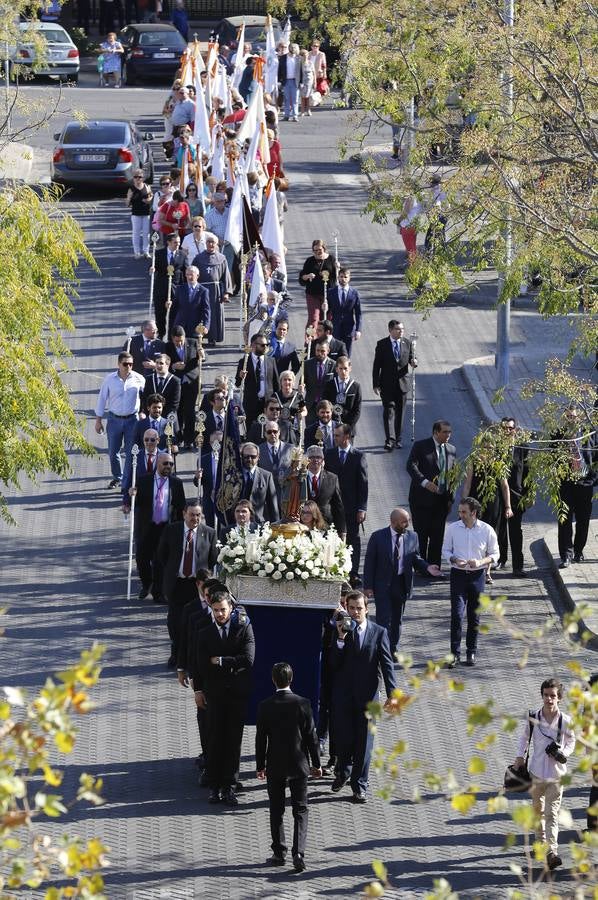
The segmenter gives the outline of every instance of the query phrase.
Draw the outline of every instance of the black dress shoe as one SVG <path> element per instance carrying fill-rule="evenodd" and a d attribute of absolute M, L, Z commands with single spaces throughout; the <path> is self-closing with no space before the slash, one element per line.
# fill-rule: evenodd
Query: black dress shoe
<path fill-rule="evenodd" d="M 395 447 L 398 449 L 402 449 L 403 445 L 400 439 L 396 439 L 395 442 Z"/>
<path fill-rule="evenodd" d="M 466 665 L 471 667 L 475 666 L 476 655 L 475 652 L 471 651 L 467 651 L 466 660 Z"/>
<path fill-rule="evenodd" d="M 394 448 L 394 444 L 392 440 L 386 440 L 384 445 L 384 449 L 389 452 L 391 452 Z"/>
<path fill-rule="evenodd" d="M 266 864 L 270 866 L 285 866 L 285 857 L 275 854 L 274 854 L 267 859 Z"/>
<path fill-rule="evenodd" d="M 553 852 L 554 851 L 549 851 L 546 858 L 547 867 L 551 871 L 558 867 L 562 865 L 562 860 L 559 855 Z"/>
<path fill-rule="evenodd" d="M 293 856 L 293 865 L 296 872 L 302 872 L 306 870 L 306 865 L 303 857 L 300 853 Z"/>
<path fill-rule="evenodd" d="M 171 655 L 168 660 L 167 663 L 167 667 L 171 669 L 176 667 L 176 660 L 175 656 Z"/>
<path fill-rule="evenodd" d="M 583 562 L 585 558 L 583 554 L 584 553 L 574 554 L 573 561 L 574 563 L 578 563 Z"/>
<path fill-rule="evenodd" d="M 340 792 L 347 782 L 348 779 L 337 775 L 334 780 L 331 787 L 331 791 L 335 793 Z"/>
<path fill-rule="evenodd" d="M 524 578 L 528 577 L 528 573 L 522 569 L 514 569 L 513 572 L 513 576 L 516 577 L 520 578 Z"/>
<path fill-rule="evenodd" d="M 235 807 L 239 805 L 238 799 L 233 789 L 229 788 L 222 792 L 222 802 L 226 805 L 231 807 Z"/>
<path fill-rule="evenodd" d="M 362 791 L 354 792 L 351 799 L 353 803 L 358 804 L 366 804 L 367 800 L 366 794 Z"/>
<path fill-rule="evenodd" d="M 506 563 L 505 561 L 501 561 L 499 560 L 493 568 L 498 571 L 506 568 Z"/>
<path fill-rule="evenodd" d="M 564 569 L 570 567 L 571 563 L 571 562 L 570 558 L 566 558 L 561 560 L 559 567 L 560 569 Z"/>
<path fill-rule="evenodd" d="M 213 804 L 220 803 L 221 799 L 220 790 L 216 788 L 212 789 L 208 798 L 208 803 Z"/>
<path fill-rule="evenodd" d="M 458 665 L 462 662 L 461 661 L 460 654 L 453 654 L 451 661 L 447 664 L 447 668 L 452 669 L 453 669 Z"/>
<path fill-rule="evenodd" d="M 150 592 L 149 588 L 143 587 L 139 590 L 138 597 L 139 600 L 143 600 L 147 598 Z"/>

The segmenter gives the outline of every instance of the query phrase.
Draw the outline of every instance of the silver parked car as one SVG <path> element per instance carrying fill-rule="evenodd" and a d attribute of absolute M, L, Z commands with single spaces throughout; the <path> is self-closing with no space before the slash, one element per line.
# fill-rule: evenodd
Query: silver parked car
<path fill-rule="evenodd" d="M 34 22 L 20 22 L 19 27 L 21 34 L 17 46 L 12 48 L 10 52 L 11 63 L 22 68 L 32 75 L 42 75 L 56 77 L 63 81 L 77 83 L 80 69 L 80 59 L 78 49 L 64 28 L 57 23 L 36 21 Z"/>
<path fill-rule="evenodd" d="M 142 169 L 147 182 L 151 184 L 154 177 L 154 163 L 149 141 L 153 140 L 153 134 L 147 133 L 142 134 L 132 122 L 125 120 L 105 120 L 84 122 L 71 121 L 66 124 L 61 132 L 53 136 L 58 143 L 53 152 L 51 171 L 52 181 L 66 185 L 88 185 L 108 184 L 125 187 L 133 185 L 133 170 Z"/>

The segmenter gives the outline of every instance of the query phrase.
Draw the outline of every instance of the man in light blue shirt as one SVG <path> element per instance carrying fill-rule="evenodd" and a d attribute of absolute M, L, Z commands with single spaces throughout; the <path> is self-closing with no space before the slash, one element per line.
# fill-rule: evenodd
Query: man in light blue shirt
<path fill-rule="evenodd" d="M 123 475 L 120 453 L 121 447 L 124 442 L 125 456 L 125 466 L 124 477 L 126 482 L 130 484 L 131 472 L 131 450 L 140 407 L 140 394 L 145 384 L 145 378 L 133 370 L 133 358 L 131 354 L 124 351 L 119 354 L 117 371 L 106 376 L 100 389 L 95 410 L 95 429 L 98 434 L 104 434 L 103 417 L 107 413 L 106 429 L 112 477 L 108 488 L 120 487 Z"/>

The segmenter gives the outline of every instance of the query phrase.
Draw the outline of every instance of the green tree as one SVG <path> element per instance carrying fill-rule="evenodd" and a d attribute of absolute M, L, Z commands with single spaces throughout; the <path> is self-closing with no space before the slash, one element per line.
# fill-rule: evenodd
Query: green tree
<path fill-rule="evenodd" d="M 85 801 L 96 805 L 103 802 L 100 795 L 102 781 L 87 774 L 81 774 L 76 795 L 69 801 L 56 791 L 63 779 L 63 772 L 53 764 L 57 752 L 62 755 L 70 753 L 75 745 L 76 733 L 75 719 L 94 709 L 88 691 L 98 681 L 103 647 L 96 644 L 88 651 L 83 651 L 77 664 L 47 680 L 42 689 L 29 700 L 20 688 L 4 688 L 0 700 L 0 897 L 4 900 L 12 900 L 30 889 L 38 890 L 57 878 L 71 882 L 63 887 L 47 886 L 43 895 L 45 899 L 104 897 L 101 870 L 107 864 L 106 847 L 96 838 L 85 841 L 73 836 L 64 835 L 56 840 L 46 833 L 43 822 L 59 817 L 77 802 Z"/>

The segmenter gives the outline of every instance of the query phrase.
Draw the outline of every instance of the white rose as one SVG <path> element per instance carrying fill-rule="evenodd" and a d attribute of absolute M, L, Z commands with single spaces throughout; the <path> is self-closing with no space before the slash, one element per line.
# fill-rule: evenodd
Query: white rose
<path fill-rule="evenodd" d="M 300 576 L 302 580 L 306 580 L 309 578 L 309 574 L 307 572 L 303 571 Z"/>
<path fill-rule="evenodd" d="M 287 568 L 285 563 L 281 562 L 278 566 L 278 570 L 282 572 L 283 571 Z"/>
<path fill-rule="evenodd" d="M 293 580 L 295 576 L 294 577 L 294 573 L 289 571 L 289 572 L 286 573 L 286 580 Z"/>
<path fill-rule="evenodd" d="M 258 577 L 266 577 L 267 573 L 266 573 L 265 569 L 260 569 L 257 574 L 258 574 Z"/>
<path fill-rule="evenodd" d="M 282 574 L 278 571 L 274 571 L 276 572 L 273 572 L 272 577 L 274 580 L 279 580 L 282 578 Z"/>
<path fill-rule="evenodd" d="M 260 563 L 257 562 L 253 564 L 253 569 L 254 571 L 258 571 L 260 568 Z"/>
<path fill-rule="evenodd" d="M 281 560 L 280 556 L 276 555 L 273 559 L 274 564 L 278 564 L 282 561 Z"/>
<path fill-rule="evenodd" d="M 274 571 L 274 566 L 271 562 L 267 562 L 264 568 L 266 574 L 270 574 Z"/>
<path fill-rule="evenodd" d="M 309 559 L 305 561 L 305 568 L 308 570 L 312 570 L 314 567 L 314 562 L 311 560 Z"/>

